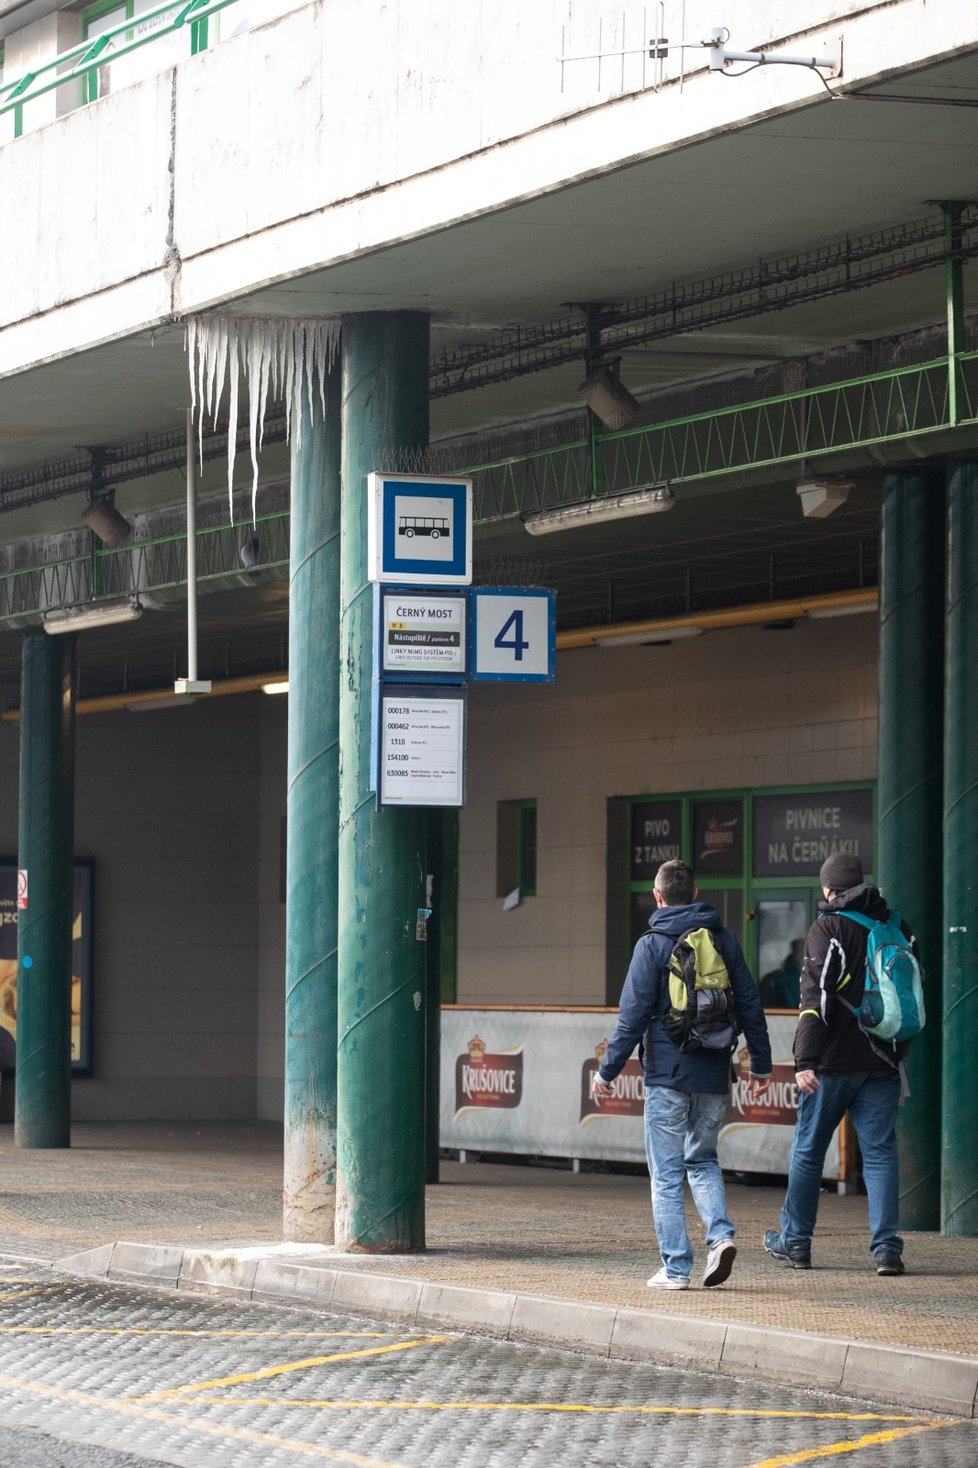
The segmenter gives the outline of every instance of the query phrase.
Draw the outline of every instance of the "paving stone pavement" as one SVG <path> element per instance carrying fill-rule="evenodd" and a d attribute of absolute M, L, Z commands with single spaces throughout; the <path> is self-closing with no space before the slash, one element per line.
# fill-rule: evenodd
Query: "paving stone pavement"
<path fill-rule="evenodd" d="M 884 1406 L 875 1408 L 825 1392 L 624 1361 L 358 1319 L 355 1315 L 200 1297 L 190 1292 L 140 1291 L 53 1275 L 42 1265 L 10 1265 L 0 1257 L 0 1463 L 52 1468 L 69 1461 L 97 1468 L 130 1468 L 163 1461 L 188 1468 L 266 1468 L 318 1459 L 370 1468 L 546 1468 L 610 1462 L 628 1468 L 660 1461 L 687 1468 L 768 1468 L 857 1452 L 864 1468 L 967 1468 L 976 1461 L 978 1422 Z"/>
<path fill-rule="evenodd" d="M 936 1352 L 978 1364 L 978 1241 L 917 1232 L 906 1235 L 907 1275 L 898 1279 L 877 1278 L 867 1248 L 865 1198 L 824 1194 L 811 1272 L 791 1271 L 763 1253 L 760 1234 L 777 1220 L 780 1188 L 730 1183 L 728 1209 L 738 1228 L 738 1256 L 732 1278 L 724 1287 L 652 1297 L 644 1282 L 658 1266 L 651 1229 L 647 1179 L 641 1176 L 510 1165 L 442 1161 L 440 1184 L 428 1187 L 426 1253 L 400 1256 L 339 1255 L 327 1250 L 281 1253 L 281 1130 L 276 1125 L 76 1125 L 70 1151 L 26 1152 L 13 1147 L 12 1127 L 0 1127 L 0 1251 L 53 1262 L 123 1240 L 215 1255 L 223 1250 L 255 1260 L 304 1262 L 350 1275 L 394 1277 L 418 1285 L 492 1292 L 660 1315 L 684 1324 L 689 1339 L 727 1327 L 725 1351 L 736 1338 L 742 1350 L 772 1330 L 901 1349 L 908 1377 L 919 1371 L 919 1358 Z M 700 1267 L 706 1258 L 697 1221 L 691 1227 Z M 205 1265 L 195 1283 L 215 1283 Z M 766 1350 L 777 1350 L 778 1336 L 769 1337 Z"/>

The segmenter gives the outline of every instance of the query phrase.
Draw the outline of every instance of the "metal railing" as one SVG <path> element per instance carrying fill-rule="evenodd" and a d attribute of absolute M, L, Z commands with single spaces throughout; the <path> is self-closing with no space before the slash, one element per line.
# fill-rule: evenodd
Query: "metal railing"
<path fill-rule="evenodd" d="M 19 568 L 0 575 L 0 622 L 9 629 L 36 624 L 47 610 L 134 595 L 156 605 L 181 599 L 186 582 L 187 542 L 183 533 L 109 548 L 98 545 L 89 552 L 27 568 Z M 249 549 L 247 564 L 242 558 L 242 526 L 228 523 L 197 530 L 197 582 L 203 591 L 219 590 L 287 576 L 289 561 L 289 515 L 287 510 L 259 517 L 243 529 Z"/>
<path fill-rule="evenodd" d="M 739 473 L 793 467 L 807 461 L 926 437 L 978 422 L 978 353 L 970 352 L 851 380 L 612 433 L 597 435 L 598 479 L 607 495 L 645 484 L 690 485 Z M 464 469 L 475 479 L 476 521 L 486 523 L 595 497 L 591 441 L 584 438 L 522 457 Z M 958 408 L 952 416 L 949 389 L 952 371 L 957 377 Z"/>
<path fill-rule="evenodd" d="M 170 1 L 106 29 L 94 38 L 88 38 L 14 80 L 0 85 L 0 114 L 23 107 L 28 102 L 70 83 L 84 79 L 104 66 L 189 25 L 191 34 L 191 54 L 205 48 L 206 20 L 237 0 L 187 0 L 177 5 Z M 135 27 L 168 16 L 173 17 L 142 36 L 133 36 Z"/>
<path fill-rule="evenodd" d="M 918 442 L 978 423 L 978 351 L 876 374 L 596 437 L 606 493 L 619 493 L 640 484 L 667 482 L 673 486 L 694 485 L 752 471 L 795 470 L 803 463 L 882 446 Z M 151 604 L 179 600 L 186 582 L 186 536 L 178 533 L 57 560 L 0 574 L 0 625 L 11 628 L 36 624 L 46 610 L 101 598 L 138 595 Z M 474 479 L 476 524 L 486 524 L 594 497 L 592 443 L 583 437 L 554 448 L 458 470 Z M 201 591 L 287 577 L 289 561 L 289 511 L 280 509 L 245 525 L 225 523 L 197 530 L 198 574 Z M 249 565 L 242 562 L 242 535 L 250 541 Z M 956 383 L 956 412 L 951 413 L 951 376 Z"/>

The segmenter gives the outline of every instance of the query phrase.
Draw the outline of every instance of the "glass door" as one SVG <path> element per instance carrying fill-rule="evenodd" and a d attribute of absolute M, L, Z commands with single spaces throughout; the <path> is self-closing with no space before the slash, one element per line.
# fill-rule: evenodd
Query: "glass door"
<path fill-rule="evenodd" d="M 766 893 L 755 889 L 754 898 L 757 949 L 756 974 L 764 1009 L 797 1011 L 799 999 L 799 984 L 805 937 L 814 915 L 814 905 L 819 892 L 803 889 L 780 890 Z"/>

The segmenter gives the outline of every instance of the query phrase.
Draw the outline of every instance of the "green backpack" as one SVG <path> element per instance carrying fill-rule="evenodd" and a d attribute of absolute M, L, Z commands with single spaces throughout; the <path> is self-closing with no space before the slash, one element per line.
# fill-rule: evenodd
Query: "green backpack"
<path fill-rule="evenodd" d="M 669 1037 L 682 1053 L 703 1050 L 731 1052 L 734 1047 L 739 1029 L 735 1012 L 730 974 L 711 931 L 701 927 L 684 932 L 675 942 L 665 970 L 668 986 L 669 1007 L 662 1019 Z"/>

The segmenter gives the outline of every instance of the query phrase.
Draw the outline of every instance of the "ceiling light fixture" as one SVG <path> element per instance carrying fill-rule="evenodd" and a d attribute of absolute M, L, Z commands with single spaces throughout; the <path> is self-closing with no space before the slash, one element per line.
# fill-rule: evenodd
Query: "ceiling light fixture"
<path fill-rule="evenodd" d="M 46 632 L 53 635 L 67 633 L 131 621 L 139 618 L 144 610 L 137 598 L 131 598 L 121 602 L 99 603 L 53 609 L 45 613 L 42 626 Z"/>
<path fill-rule="evenodd" d="M 807 518 L 826 518 L 845 503 L 849 494 L 856 484 L 851 480 L 801 482 L 797 487 L 797 493 L 801 500 L 803 515 Z"/>
<path fill-rule="evenodd" d="M 620 360 L 616 359 L 592 370 L 579 385 L 578 392 L 588 406 L 609 430 L 617 430 L 625 427 L 636 417 L 640 410 L 638 402 L 619 379 Z"/>
<path fill-rule="evenodd" d="M 287 679 L 282 681 L 268 682 L 261 685 L 262 692 L 269 695 L 276 695 L 287 694 L 289 690 L 289 683 Z"/>
<path fill-rule="evenodd" d="M 535 535 L 669 510 L 675 505 L 675 496 L 667 484 L 641 487 L 623 494 L 606 496 L 529 514 L 523 518 L 526 531 Z"/>
<path fill-rule="evenodd" d="M 661 645 L 672 641 L 690 638 L 702 635 L 703 628 L 693 625 L 681 625 L 675 627 L 657 628 L 598 637 L 594 639 L 597 646 L 608 647 L 644 645 Z"/>

